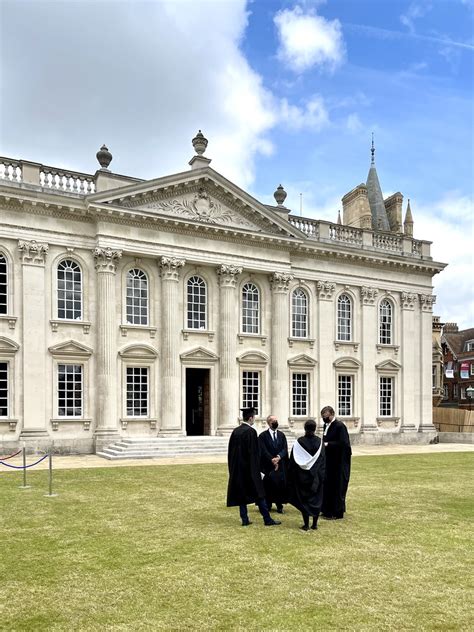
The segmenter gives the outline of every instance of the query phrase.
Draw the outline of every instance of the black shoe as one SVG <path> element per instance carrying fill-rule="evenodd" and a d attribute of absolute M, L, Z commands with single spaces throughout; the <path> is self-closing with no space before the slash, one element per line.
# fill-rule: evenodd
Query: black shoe
<path fill-rule="evenodd" d="M 317 524 L 313 524 L 311 527 L 312 530 L 317 530 L 318 528 Z"/>
<path fill-rule="evenodd" d="M 252 524 L 253 523 L 249 520 L 245 520 L 247 521 L 242 521 L 242 526 L 248 526 Z"/>
<path fill-rule="evenodd" d="M 264 523 L 264 526 L 269 526 L 280 525 L 282 521 L 276 520 L 271 519 L 270 521 Z"/>
<path fill-rule="evenodd" d="M 282 514 L 284 514 L 285 513 L 283 508 L 284 507 L 281 506 L 277 507 L 277 513 Z"/>
<path fill-rule="evenodd" d="M 308 525 L 304 525 L 299 528 L 304 531 L 308 531 L 309 530 L 309 526 Z"/>

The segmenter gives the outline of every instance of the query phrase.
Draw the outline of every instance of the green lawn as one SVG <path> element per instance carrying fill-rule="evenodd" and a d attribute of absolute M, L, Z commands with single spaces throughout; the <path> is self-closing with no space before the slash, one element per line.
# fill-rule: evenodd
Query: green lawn
<path fill-rule="evenodd" d="M 300 532 L 300 515 L 290 507 L 280 527 L 265 528 L 253 506 L 250 511 L 254 524 L 247 528 L 240 527 L 237 508 L 225 508 L 227 473 L 225 465 L 154 466 L 56 471 L 55 480 L 56 498 L 47 498 L 47 472 L 29 471 L 30 490 L 20 490 L 21 472 L 13 473 L 0 466 L 1 540 L 0 629 L 9 631 L 148 630 L 470 630 L 473 625 L 472 557 L 473 545 L 473 453 L 447 453 L 439 454 L 355 458 L 348 498 L 348 517 L 343 521 L 321 521 L 318 532 Z"/>

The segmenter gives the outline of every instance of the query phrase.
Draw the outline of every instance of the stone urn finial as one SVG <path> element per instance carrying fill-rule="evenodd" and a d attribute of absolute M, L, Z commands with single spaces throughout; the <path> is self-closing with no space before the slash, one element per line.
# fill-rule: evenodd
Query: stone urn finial
<path fill-rule="evenodd" d="M 199 130 L 196 136 L 192 139 L 192 143 L 194 148 L 196 152 L 196 154 L 200 155 L 204 154 L 208 144 L 208 141 L 204 136 L 201 131 L 202 130 Z"/>
<path fill-rule="evenodd" d="M 105 144 L 103 144 L 98 152 L 97 151 L 96 157 L 98 161 L 101 166 L 101 169 L 108 170 L 108 167 L 113 158 L 111 154 Z"/>
<path fill-rule="evenodd" d="M 278 206 L 283 206 L 285 200 L 287 196 L 287 194 L 282 185 L 280 184 L 277 188 L 277 189 L 274 193 L 274 197 L 276 201 Z"/>

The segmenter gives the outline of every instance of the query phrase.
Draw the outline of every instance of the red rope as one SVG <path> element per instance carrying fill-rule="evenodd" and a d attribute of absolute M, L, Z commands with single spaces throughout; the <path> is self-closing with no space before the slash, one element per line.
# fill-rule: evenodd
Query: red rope
<path fill-rule="evenodd" d="M 16 456 L 22 452 L 22 450 L 21 449 L 16 452 L 17 453 L 12 454 L 9 456 L 5 457 L 1 457 L 0 460 L 2 461 L 10 459 Z"/>

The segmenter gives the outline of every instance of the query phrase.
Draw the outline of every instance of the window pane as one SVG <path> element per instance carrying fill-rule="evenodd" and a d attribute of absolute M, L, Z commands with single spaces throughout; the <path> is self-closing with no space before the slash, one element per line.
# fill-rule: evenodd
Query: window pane
<path fill-rule="evenodd" d="M 197 329 L 206 330 L 206 283 L 200 276 L 192 276 L 187 283 L 187 327 L 193 329 Z"/>
<path fill-rule="evenodd" d="M 306 338 L 308 334 L 307 328 L 308 318 L 308 301 L 306 293 L 302 290 L 298 288 L 292 294 L 292 336 L 297 337 Z"/>
<path fill-rule="evenodd" d="M 65 260 L 59 263 L 57 271 L 57 282 L 58 318 L 63 319 L 82 320 L 82 275 L 80 267 L 75 261 L 69 260 Z"/>
<path fill-rule="evenodd" d="M 149 413 L 149 371 L 148 367 L 126 367 L 126 415 L 132 417 L 147 417 Z"/>
<path fill-rule="evenodd" d="M 148 325 L 148 279 L 146 274 L 140 269 L 132 269 L 127 273 L 126 286 L 126 323 L 136 325 Z"/>
<path fill-rule="evenodd" d="M 61 364 L 58 367 L 58 399 L 57 403 L 58 407 L 58 415 L 63 416 L 78 417 L 83 415 L 83 365 Z"/>
<path fill-rule="evenodd" d="M 338 375 L 338 414 L 342 416 L 352 416 L 353 404 L 352 405 L 353 397 L 353 380 L 352 376 Z"/>
<path fill-rule="evenodd" d="M 8 306 L 8 286 L 7 282 L 8 278 L 7 262 L 4 255 L 0 254 L 0 314 L 7 314 Z"/>
<path fill-rule="evenodd" d="M 242 293 L 242 329 L 243 333 L 248 333 L 259 334 L 259 329 L 260 312 L 259 307 L 259 290 L 254 284 L 248 283 L 243 286 Z"/>
<path fill-rule="evenodd" d="M 292 375 L 292 414 L 296 416 L 308 416 L 308 385 L 309 381 L 308 374 L 300 373 L 296 373 Z"/>
<path fill-rule="evenodd" d="M 260 372 L 256 371 L 244 371 L 242 374 L 242 408 L 249 408 L 254 407 L 258 416 L 260 408 L 259 404 L 260 400 Z"/>
<path fill-rule="evenodd" d="M 380 322 L 379 331 L 379 344 L 392 344 L 392 304 L 387 300 L 383 300 L 380 305 L 380 309 L 379 318 Z"/>
<path fill-rule="evenodd" d="M 9 365 L 5 362 L 1 362 L 0 365 L 0 417 L 9 417 L 8 403 L 9 399 L 8 386 L 8 373 Z"/>
<path fill-rule="evenodd" d="M 350 341 L 352 338 L 352 304 L 350 298 L 344 294 L 339 297 L 337 307 L 337 339 L 341 341 Z"/>
<path fill-rule="evenodd" d="M 380 377 L 379 386 L 379 412 L 380 416 L 393 416 L 393 377 Z"/>

